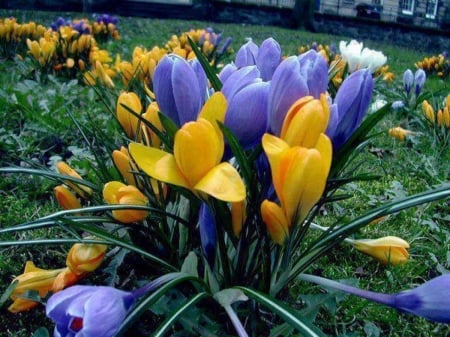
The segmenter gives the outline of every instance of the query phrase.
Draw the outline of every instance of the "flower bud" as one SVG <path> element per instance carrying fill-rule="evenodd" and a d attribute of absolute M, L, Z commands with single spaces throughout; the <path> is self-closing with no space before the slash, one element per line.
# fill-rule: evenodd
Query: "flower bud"
<path fill-rule="evenodd" d="M 396 265 L 406 263 L 408 259 L 409 255 L 407 249 L 410 246 L 407 242 L 400 238 L 393 236 L 382 237 L 384 238 L 374 239 L 370 239 L 352 240 L 351 243 L 356 249 L 364 253 L 373 257 L 379 261 L 383 264 L 389 264 Z"/>
<path fill-rule="evenodd" d="M 82 207 L 80 202 L 77 198 L 74 193 L 73 193 L 63 185 L 59 185 L 54 188 L 54 190 L 55 196 L 59 204 L 63 209 L 68 210 L 73 209 L 77 209 Z"/>
<path fill-rule="evenodd" d="M 74 244 L 68 253 L 66 261 L 67 266 L 73 273 L 77 275 L 81 275 L 95 270 L 99 267 L 102 262 L 106 252 L 107 246 L 100 244 L 78 243 Z"/>
<path fill-rule="evenodd" d="M 142 106 L 141 102 L 139 98 L 135 93 L 131 92 L 122 92 L 118 98 L 116 112 L 118 120 L 125 132 L 130 138 L 134 139 L 136 135 L 139 121 L 138 117 L 133 114 L 129 110 L 133 111 L 135 114 L 140 115 L 142 112 Z"/>

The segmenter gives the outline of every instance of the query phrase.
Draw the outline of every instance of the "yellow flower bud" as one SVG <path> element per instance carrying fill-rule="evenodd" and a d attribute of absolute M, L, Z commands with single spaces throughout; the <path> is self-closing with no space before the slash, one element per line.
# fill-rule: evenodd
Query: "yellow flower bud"
<path fill-rule="evenodd" d="M 273 202 L 266 200 L 265 199 L 261 205 L 261 215 L 263 220 L 266 225 L 267 230 L 273 241 L 279 245 L 283 245 L 285 241 L 289 234 L 289 222 L 282 208 Z"/>
<path fill-rule="evenodd" d="M 75 183 L 71 181 L 66 181 L 65 183 L 69 186 L 77 193 L 82 197 L 85 198 L 91 195 L 92 193 L 92 189 L 84 185 Z M 57 163 L 57 168 L 59 173 L 65 175 L 76 178 L 81 179 L 83 178 L 74 170 L 66 163 L 61 161 Z"/>
<path fill-rule="evenodd" d="M 135 93 L 131 92 L 122 92 L 119 96 L 117 103 L 116 111 L 118 120 L 125 132 L 130 138 L 134 138 L 136 136 L 137 128 L 139 121 L 138 117 L 132 114 L 129 110 L 133 111 L 135 114 L 140 115 L 142 112 L 142 106 L 141 102 L 139 98 Z"/>
<path fill-rule="evenodd" d="M 118 150 L 114 150 L 112 156 L 115 165 L 126 182 L 131 185 L 137 186 L 137 184 L 133 171 L 137 171 L 136 167 L 131 160 L 128 150 L 124 147 L 121 147 L 120 151 Z"/>
<path fill-rule="evenodd" d="M 91 272 L 95 270 L 99 267 L 103 260 L 106 252 L 107 246 L 100 244 L 76 243 L 78 244 L 74 244 L 68 253 L 66 261 L 67 266 L 73 273 L 77 275 L 82 275 Z"/>
<path fill-rule="evenodd" d="M 404 141 L 408 135 L 413 135 L 414 133 L 414 132 L 404 129 L 400 127 L 396 127 L 389 129 L 389 131 L 388 132 L 390 136 L 397 139 L 401 141 Z"/>
<path fill-rule="evenodd" d="M 389 264 L 396 265 L 406 263 L 408 259 L 409 255 L 407 250 L 410 246 L 406 241 L 400 238 L 393 236 L 388 236 L 383 238 L 375 239 L 368 239 L 354 240 L 350 241 L 353 246 L 358 250 L 364 253 L 373 257 L 379 261 L 383 264 Z"/>
<path fill-rule="evenodd" d="M 82 206 L 80 202 L 77 198 L 74 193 L 73 193 L 63 185 L 59 185 L 54 188 L 54 190 L 55 196 L 59 204 L 62 208 L 66 210 L 75 209 L 81 208 Z"/>
<path fill-rule="evenodd" d="M 147 197 L 134 186 L 130 185 L 126 185 L 117 181 L 112 181 L 105 184 L 103 191 L 103 197 L 108 204 L 117 205 L 140 205 L 145 206 L 149 203 Z M 130 223 L 142 221 L 148 216 L 149 212 L 145 210 L 129 209 L 125 209 L 121 210 L 114 210 L 112 213 L 113 217 L 117 220 L 124 223 Z"/>

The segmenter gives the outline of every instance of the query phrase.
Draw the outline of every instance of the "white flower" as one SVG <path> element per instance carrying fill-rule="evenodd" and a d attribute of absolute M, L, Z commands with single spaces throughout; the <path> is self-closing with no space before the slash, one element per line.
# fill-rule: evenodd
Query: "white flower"
<path fill-rule="evenodd" d="M 363 43 L 355 40 L 352 40 L 348 43 L 342 40 L 339 45 L 340 52 L 344 60 L 348 63 L 349 73 L 362 68 L 367 68 L 373 73 L 380 67 L 386 63 L 387 58 L 382 52 L 365 48 L 363 50 Z"/>

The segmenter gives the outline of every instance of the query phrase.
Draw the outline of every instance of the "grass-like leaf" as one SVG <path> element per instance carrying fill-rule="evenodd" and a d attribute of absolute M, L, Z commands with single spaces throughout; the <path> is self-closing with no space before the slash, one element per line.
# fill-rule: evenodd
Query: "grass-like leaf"
<path fill-rule="evenodd" d="M 278 315 L 289 324 L 300 332 L 301 336 L 318 337 L 325 337 L 325 334 L 316 327 L 311 324 L 306 322 L 300 318 L 296 312 L 291 308 L 284 304 L 274 299 L 267 295 L 252 289 L 244 287 L 235 287 L 241 290 L 246 295 Z"/>

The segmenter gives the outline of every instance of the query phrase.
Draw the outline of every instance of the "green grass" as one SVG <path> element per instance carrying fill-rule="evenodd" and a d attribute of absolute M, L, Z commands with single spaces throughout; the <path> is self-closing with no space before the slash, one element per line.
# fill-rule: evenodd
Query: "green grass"
<path fill-rule="evenodd" d="M 78 155 L 77 166 L 89 169 L 90 158 L 84 150 L 88 144 L 82 140 L 82 135 L 72 122 L 69 113 L 77 120 L 87 122 L 88 115 L 109 134 L 115 143 L 120 144 L 116 124 L 92 90 L 74 83 L 38 78 L 27 63 L 10 61 L 0 62 L 0 80 L 2 84 L 0 91 L 0 166 L 19 165 L 31 160 L 43 164 L 53 156 L 64 157 L 69 151 Z M 336 279 L 358 278 L 361 287 L 382 292 L 395 292 L 412 287 L 450 268 L 449 227 L 448 202 L 440 202 L 405 211 L 359 232 L 358 237 L 394 235 L 402 237 L 411 243 L 411 262 L 402 266 L 381 266 L 368 257 L 356 253 L 347 245 L 336 248 L 312 267 L 311 271 Z M 399 142 L 386 136 L 387 129 L 404 121 L 393 112 L 377 128 L 383 135 L 372 140 L 368 148 L 373 151 L 361 154 L 359 171 L 379 174 L 381 178 L 375 181 L 349 184 L 345 190 L 354 197 L 325 208 L 321 224 L 330 226 L 337 218 L 350 219 L 384 202 L 422 191 L 450 178 L 448 145 L 440 149 L 433 144 L 433 137 L 423 129 L 409 142 Z M 130 18 L 120 18 L 119 24 L 122 40 L 108 43 L 105 47 L 113 54 L 120 53 L 123 59 L 130 59 L 134 47 L 139 45 L 149 48 L 155 45 L 163 46 L 170 36 L 195 28 L 211 27 L 234 39 L 232 45 L 235 50 L 250 36 L 257 44 L 272 35 L 281 45 L 285 55 L 295 54 L 299 46 L 312 43 L 337 44 L 348 37 L 319 34 L 275 27 L 223 24 L 208 22 Z M 339 297 L 333 311 L 321 309 L 316 322 L 332 336 L 376 336 L 377 330 L 380 336 L 444 336 L 450 333 L 448 326 L 430 322 L 352 297 Z M 0 179 L 0 229 L 51 213 L 57 208 L 52 195 L 52 182 L 35 177 L 2 175 Z M 20 274 L 26 261 L 32 259 L 39 267 L 50 268 L 64 264 L 63 252 L 67 247 L 14 247 L 0 247 L 0 292 L 4 290 L 14 275 Z M 405 49 L 372 41 L 363 41 L 367 47 L 383 51 L 388 56 L 388 63 L 396 75 L 396 81 L 378 93 L 382 96 L 393 97 L 392 92 L 400 91 L 402 73 L 407 68 L 415 69 L 413 64 L 429 54 L 411 49 Z M 9 314 L 3 306 L 0 317 L 0 325 L 7 328 L 2 336 L 28 336 L 41 325 L 52 326 L 40 309 L 18 315 Z M 32 20 L 47 25 L 59 15 L 82 18 L 80 13 L 30 12 L 0 10 L 0 17 L 15 16 L 22 22 Z M 31 233 L 16 233 L 2 237 L 2 241 L 38 238 L 44 233 L 39 231 Z M 443 88 L 449 93 L 449 83 L 436 78 L 427 80 L 426 89 L 433 91 Z M 298 284 L 291 289 L 294 294 L 309 293 L 310 285 Z M 59 148 L 53 147 L 55 139 L 61 142 Z"/>

